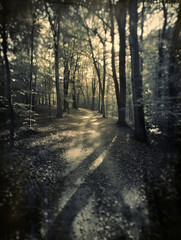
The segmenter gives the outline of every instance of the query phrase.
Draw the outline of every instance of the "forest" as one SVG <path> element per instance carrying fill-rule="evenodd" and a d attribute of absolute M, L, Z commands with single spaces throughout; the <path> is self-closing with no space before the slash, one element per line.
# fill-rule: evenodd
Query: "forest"
<path fill-rule="evenodd" d="M 181 153 L 180 149 L 181 135 L 181 0 L 176 0 L 14 0 L 0 0 L 0 183 L 0 240 L 26 239 L 87 240 L 181 240 L 181 208 L 180 204 L 181 188 Z"/>

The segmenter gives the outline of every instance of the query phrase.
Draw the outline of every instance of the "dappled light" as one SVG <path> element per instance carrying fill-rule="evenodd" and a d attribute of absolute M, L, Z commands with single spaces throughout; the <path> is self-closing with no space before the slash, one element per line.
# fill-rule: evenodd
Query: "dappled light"
<path fill-rule="evenodd" d="M 0 174 L 0 240 L 181 240 L 181 216 L 180 212 L 181 194 L 181 150 L 180 146 L 181 140 L 181 85 L 181 1 L 115 0 L 1 0 L 0 5 Z"/>
<path fill-rule="evenodd" d="M 123 198 L 126 204 L 130 205 L 129 206 L 133 211 L 140 207 L 142 207 L 140 206 L 144 203 L 145 199 L 146 201 L 145 196 L 143 192 L 141 196 L 140 193 L 138 189 L 134 188 L 130 189 L 124 188 L 123 191 Z M 148 212 L 145 208 L 145 212 L 147 212 L 148 214 Z"/>
<path fill-rule="evenodd" d="M 148 188 L 143 172 L 146 160 L 147 167 L 150 169 L 152 176 L 158 177 L 161 175 L 157 171 L 162 157 L 162 153 L 148 148 L 144 143 L 135 142 L 131 129 L 122 128 L 118 128 L 111 119 L 102 119 L 99 114 L 82 109 L 76 111 L 78 116 L 70 115 L 59 121 L 55 119 L 47 128 L 45 123 L 37 129 L 37 135 L 26 136 L 20 144 L 26 149 L 27 164 L 30 164 L 28 174 L 36 179 L 33 185 L 39 184 L 32 193 L 36 202 L 36 208 L 40 210 L 40 217 L 33 222 L 38 226 L 42 227 L 38 231 L 44 239 L 102 239 L 115 239 L 121 237 L 128 239 L 141 239 L 142 236 L 146 236 L 143 229 L 148 229 L 152 227 L 152 223 L 150 219 L 150 212 Z M 154 162 L 155 166 L 152 166 L 153 161 L 159 153 L 159 161 Z M 38 198 L 39 195 L 44 198 Z M 64 126 L 61 130 L 60 126 Z"/>

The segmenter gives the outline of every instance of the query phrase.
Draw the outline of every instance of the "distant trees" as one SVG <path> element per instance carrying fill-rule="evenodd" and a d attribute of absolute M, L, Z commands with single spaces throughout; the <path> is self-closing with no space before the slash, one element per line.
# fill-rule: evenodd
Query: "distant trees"
<path fill-rule="evenodd" d="M 180 79 L 181 73 L 179 69 L 180 69 L 180 56 L 181 58 L 180 52 L 181 47 L 180 44 L 181 37 L 180 39 L 181 25 L 181 2 L 179 3 L 177 20 L 174 27 L 171 40 L 171 44 L 169 56 L 169 68 L 168 75 L 169 79 L 168 83 L 169 101 L 169 106 L 168 127 L 168 133 L 171 135 L 172 139 L 175 138 L 176 130 L 179 127 L 178 124 L 180 108 L 180 100 L 179 93 L 181 90 Z"/>
<path fill-rule="evenodd" d="M 163 78 L 162 80 L 163 76 L 163 72 L 164 56 L 164 43 L 166 31 L 167 23 L 167 9 L 165 3 L 165 2 L 166 1 L 162 0 L 162 4 L 164 19 L 163 28 L 162 26 L 162 31 L 160 39 L 158 52 L 159 52 L 159 64 L 158 77 L 157 84 L 156 88 L 157 86 L 156 92 L 157 90 L 157 95 L 159 102 L 162 102 L 161 101 L 162 91 Z M 159 104 L 158 107 L 160 106 L 160 103 Z"/>
<path fill-rule="evenodd" d="M 180 5 L 176 3 L 172 5 L 163 0 L 157 5 L 147 1 L 139 2 L 135 0 L 126 2 L 122 0 L 97 1 L 94 6 L 91 1 L 53 1 L 45 0 L 41 2 L 30 0 L 21 8 L 22 0 L 15 0 L 18 7 L 14 7 L 11 0 L 1 2 L 1 16 L 0 20 L 1 36 L 1 59 L 0 70 L 2 74 L 2 83 L 0 87 L 1 98 L 0 102 L 8 112 L 9 127 L 12 143 L 15 128 L 14 123 L 18 118 L 18 126 L 22 118 L 23 126 L 32 125 L 38 105 L 49 105 L 48 115 L 52 116 L 52 105 L 56 105 L 57 117 L 61 118 L 64 112 L 69 112 L 69 108 L 85 107 L 100 112 L 103 117 L 110 116 L 118 117 L 117 123 L 121 126 L 132 125 L 135 129 L 135 137 L 141 141 L 147 141 L 146 133 L 168 133 L 168 129 L 171 129 L 178 124 L 179 86 L 180 49 L 179 45 L 180 37 L 180 16 L 175 23 L 172 15 L 176 16 L 176 10 L 180 10 Z M 163 17 L 155 29 L 148 23 L 148 19 L 151 15 L 156 18 L 156 14 Z M 130 21 L 126 21 L 128 12 Z M 21 13 L 26 12 L 27 17 Z M 140 11 L 138 16 L 137 7 Z"/>
<path fill-rule="evenodd" d="M 60 27 L 61 9 L 59 5 L 58 6 L 58 7 L 53 6 L 53 8 L 49 9 L 48 8 L 47 4 L 45 1 L 45 6 L 48 17 L 50 24 L 53 36 L 54 45 L 54 49 L 55 67 L 55 75 L 56 87 L 57 105 L 57 115 L 55 115 L 59 118 L 62 118 L 63 114 L 62 107 L 62 101 L 60 89 L 59 69 L 59 65 L 60 49 Z M 51 13 L 52 11 L 52 15 Z"/>
<path fill-rule="evenodd" d="M 102 116 L 105 117 L 105 93 L 106 75 L 106 48 L 105 44 L 106 34 L 106 28 L 104 28 L 104 37 L 101 36 L 98 31 L 97 27 L 93 26 L 90 29 L 86 22 L 84 22 L 84 26 L 87 32 L 88 40 L 90 48 L 91 55 L 93 62 L 97 75 L 99 86 L 99 104 L 98 109 L 101 114 L 102 112 Z M 92 40 L 93 36 L 99 37 L 98 38 L 102 46 L 102 53 L 103 51 L 102 58 L 102 65 L 103 67 L 101 72 L 100 61 L 100 60 L 97 59 L 93 45 L 93 44 Z"/>
<path fill-rule="evenodd" d="M 14 143 L 14 113 L 12 99 L 11 87 L 11 83 L 12 79 L 11 78 L 10 65 L 8 57 L 8 17 L 10 17 L 9 15 L 7 3 L 6 1 L 2 1 L 2 21 L 1 19 L 2 29 L 1 34 L 2 40 L 2 44 L 4 59 L 5 63 L 6 79 L 6 94 L 5 96 L 7 97 L 8 101 L 10 116 L 10 140 L 12 146 Z"/>

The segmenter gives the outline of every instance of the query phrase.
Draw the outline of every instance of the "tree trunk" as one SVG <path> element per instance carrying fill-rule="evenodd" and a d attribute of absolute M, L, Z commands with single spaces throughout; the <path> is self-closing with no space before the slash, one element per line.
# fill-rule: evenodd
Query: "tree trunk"
<path fill-rule="evenodd" d="M 79 108 L 80 102 L 80 92 L 78 92 L 77 95 L 77 108 Z"/>
<path fill-rule="evenodd" d="M 143 71 L 143 55 L 142 57 L 143 53 L 143 39 L 144 25 L 144 20 L 145 6 L 145 0 L 143 0 L 142 3 L 141 19 L 141 28 L 140 43 L 141 47 L 140 48 L 140 56 L 141 54 L 140 59 L 140 70 L 142 74 Z"/>
<path fill-rule="evenodd" d="M 84 106 L 87 110 L 87 107 L 86 98 L 83 90 L 81 86 L 80 89 L 82 93 L 82 95 L 84 99 Z"/>
<path fill-rule="evenodd" d="M 44 1 L 46 12 L 47 13 L 51 28 L 53 35 L 54 44 L 55 64 L 55 77 L 56 87 L 57 105 L 57 113 L 56 117 L 58 118 L 62 118 L 63 117 L 62 106 L 60 90 L 59 72 L 59 48 L 60 30 L 60 14 L 58 11 L 58 19 L 56 19 L 57 23 L 56 25 L 54 21 L 53 21 L 49 11 L 48 10 L 47 3 L 45 2 Z"/>
<path fill-rule="evenodd" d="M 32 97 L 32 109 L 34 112 L 37 105 L 37 98 L 35 94 L 36 92 L 37 78 L 37 73 L 35 73 L 35 77 L 34 88 L 33 86 L 34 93 Z"/>
<path fill-rule="evenodd" d="M 87 32 L 89 39 L 89 43 L 91 51 L 91 53 L 95 69 L 98 77 L 99 87 L 99 93 L 98 108 L 98 112 L 101 112 L 102 109 L 101 104 L 101 97 L 103 89 L 101 81 L 101 76 L 100 71 L 98 67 L 96 59 L 94 53 L 92 44 L 91 39 L 89 34 L 89 30 L 87 28 Z"/>
<path fill-rule="evenodd" d="M 158 81 L 156 85 L 156 93 L 157 93 L 156 95 L 159 101 L 161 99 L 162 93 L 162 89 L 161 91 L 162 85 L 163 69 L 164 57 L 163 46 L 163 42 L 165 38 L 165 35 L 167 23 L 167 11 L 164 0 L 162 0 L 163 11 L 164 15 L 164 22 L 162 30 L 161 40 L 159 44 L 159 66 L 158 77 Z M 160 104 L 158 104 L 158 107 L 160 107 Z"/>
<path fill-rule="evenodd" d="M 12 101 L 11 90 L 11 76 L 10 71 L 9 62 L 7 54 L 8 49 L 7 36 L 7 32 L 6 25 L 7 27 L 6 18 L 6 6 L 3 6 L 4 9 L 3 14 L 3 18 L 2 35 L 2 42 L 3 52 L 5 64 L 6 75 L 7 87 L 7 96 L 9 108 L 10 116 L 10 142 L 13 147 L 14 143 L 14 130 L 15 126 L 14 121 L 14 113 Z"/>
<path fill-rule="evenodd" d="M 100 82 L 99 84 L 99 90 L 98 103 L 98 113 L 100 113 L 101 103 L 101 95 Z"/>
<path fill-rule="evenodd" d="M 53 91 L 53 105 L 57 104 L 55 102 L 55 93 Z"/>
<path fill-rule="evenodd" d="M 34 44 L 34 33 L 35 21 L 35 17 L 33 14 L 33 19 L 31 33 L 31 46 L 30 61 L 30 76 L 29 91 L 29 127 L 31 127 L 32 123 L 31 124 L 32 120 L 32 99 L 33 101 L 32 96 L 32 89 L 33 73 L 33 60 Z"/>
<path fill-rule="evenodd" d="M 86 85 L 86 89 L 87 103 L 87 108 L 90 109 L 90 104 L 89 91 L 89 87 L 88 83 L 87 78 L 85 79 Z"/>
<path fill-rule="evenodd" d="M 171 139 L 175 139 L 175 132 L 177 125 L 177 110 L 179 101 L 178 96 L 178 94 L 180 90 L 180 80 L 181 72 L 179 71 L 178 60 L 177 56 L 179 56 L 180 46 L 179 37 L 181 30 L 181 1 L 179 4 L 178 18 L 175 24 L 175 26 L 173 30 L 172 40 L 171 49 L 170 47 L 169 67 L 169 80 L 168 84 L 169 96 L 169 106 L 168 125 L 168 132 L 169 136 Z"/>
<path fill-rule="evenodd" d="M 63 115 L 62 114 L 61 98 L 60 89 L 59 74 L 59 37 L 56 38 L 58 38 L 57 42 L 54 42 L 55 58 L 55 73 L 56 87 L 57 103 L 57 113 L 56 117 L 58 118 L 62 118 Z M 59 35 L 59 29 L 57 34 Z M 54 40 L 56 40 L 55 38 Z"/>
<path fill-rule="evenodd" d="M 109 76 L 107 82 L 106 95 L 106 108 L 105 106 L 107 116 L 108 116 L 109 108 L 108 106 L 110 105 L 109 102 L 109 98 L 110 100 L 109 95 L 110 84 L 110 80 Z"/>
<path fill-rule="evenodd" d="M 62 111 L 66 112 L 68 109 L 68 98 L 67 100 L 68 96 L 69 80 L 69 76 L 70 72 L 68 68 L 68 64 L 66 62 L 64 65 L 64 110 Z"/>
<path fill-rule="evenodd" d="M 44 85 L 45 83 L 44 88 L 44 90 L 45 102 L 46 107 L 48 105 L 47 92 L 47 80 L 45 76 L 45 78 Z"/>
<path fill-rule="evenodd" d="M 49 85 L 48 94 L 49 108 L 49 115 L 51 121 L 51 93 L 52 89 L 51 84 L 51 78 L 50 75 L 48 81 L 49 79 Z M 50 66 L 49 68 L 49 75 L 50 73 Z"/>
<path fill-rule="evenodd" d="M 139 141 L 146 142 L 147 140 L 146 132 L 145 128 L 144 111 L 143 103 L 142 86 L 142 77 L 140 73 L 139 64 L 139 53 L 138 46 L 137 25 L 138 18 L 137 9 L 137 0 L 130 0 L 129 3 L 129 7 L 130 21 L 129 26 L 130 24 L 130 39 L 129 37 L 130 43 L 131 59 L 132 79 L 133 100 L 134 110 L 135 130 L 135 136 Z"/>
<path fill-rule="evenodd" d="M 94 77 L 92 80 L 92 97 L 91 110 L 93 110 L 94 112 L 95 108 L 95 99 L 96 85 L 96 81 Z"/>
<path fill-rule="evenodd" d="M 72 94 L 72 98 L 73 102 L 72 107 L 75 109 L 77 109 L 77 103 L 76 98 L 76 94 L 75 81 L 73 81 L 73 89 L 71 90 L 73 90 Z"/>
<path fill-rule="evenodd" d="M 101 109 L 102 117 L 104 118 L 106 117 L 105 112 L 105 90 L 106 74 L 106 57 L 105 42 L 103 45 L 103 79 L 102 94 L 102 100 Z"/>
<path fill-rule="evenodd" d="M 125 35 L 126 17 L 126 2 L 124 1 L 118 1 L 116 7 L 116 17 L 118 24 L 119 38 L 120 42 L 119 47 L 119 73 L 120 91 L 119 89 L 120 95 L 120 117 L 118 121 L 118 124 L 123 126 L 126 125 L 127 125 L 126 122 L 125 118 L 126 116 L 125 111 L 126 113 L 126 83 L 125 64 L 125 58 L 126 54 L 125 49 Z"/>
<path fill-rule="evenodd" d="M 111 2 L 111 0 L 110 0 L 111 16 L 111 40 L 112 44 L 111 55 L 112 56 L 111 60 L 113 76 L 114 83 L 115 87 L 115 91 L 117 103 L 118 111 L 118 123 L 117 121 L 118 125 L 121 120 L 120 102 L 120 98 L 119 87 L 116 71 L 115 62 L 115 54 L 114 41 L 115 43 L 114 36 L 114 20 L 113 15 L 114 17 L 114 11 L 113 6 Z"/>
<path fill-rule="evenodd" d="M 75 79 L 75 75 L 77 70 L 79 58 L 78 54 L 77 57 L 74 70 L 73 75 L 72 82 L 73 80 L 73 96 L 72 94 L 73 98 L 73 108 L 76 109 L 77 109 L 77 103 L 76 94 Z"/>

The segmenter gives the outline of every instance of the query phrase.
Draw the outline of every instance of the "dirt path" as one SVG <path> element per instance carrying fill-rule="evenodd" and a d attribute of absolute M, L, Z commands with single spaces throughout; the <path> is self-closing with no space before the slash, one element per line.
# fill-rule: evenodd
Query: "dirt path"
<path fill-rule="evenodd" d="M 137 152 L 137 148 L 143 149 L 148 148 L 143 144 L 137 142 L 137 146 L 132 146 L 132 132 L 128 129 L 118 129 L 111 120 L 102 119 L 101 116 L 88 110 L 80 109 L 75 117 L 70 116 L 71 120 L 67 122 L 70 128 L 67 132 L 71 137 L 62 156 L 67 163 L 64 176 L 61 182 L 61 192 L 58 200 L 59 204 L 54 217 L 48 227 L 48 231 L 45 234 L 45 239 L 58 239 L 62 240 L 71 239 L 84 239 L 88 240 L 97 239 L 139 239 L 142 228 L 148 221 L 147 215 L 148 213 L 146 205 L 142 172 L 140 165 L 142 158 Z"/>
<path fill-rule="evenodd" d="M 15 139 L 16 147 L 8 158 L 15 159 L 14 164 L 9 170 L 5 169 L 6 173 L 1 173 L 7 177 L 2 180 L 8 184 L 3 188 L 12 194 L 3 195 L 3 202 L 11 203 L 2 209 L 4 213 L 9 212 L 10 218 L 7 214 L 3 215 L 5 220 L 2 225 L 5 232 L 1 233 L 4 239 L 28 239 L 31 235 L 31 239 L 64 240 L 131 240 L 140 240 L 153 239 L 153 235 L 162 236 L 163 232 L 158 217 L 166 230 L 165 223 L 161 220 L 167 209 L 160 210 L 162 205 L 167 206 L 166 197 L 175 194 L 172 183 L 167 173 L 174 174 L 171 169 L 167 170 L 167 162 L 162 151 L 157 148 L 149 147 L 142 143 L 135 141 L 132 130 L 128 128 L 118 128 L 114 120 L 104 119 L 98 114 L 89 110 L 79 109 L 72 114 L 65 115 L 63 119 L 53 119 L 50 123 L 48 118 L 42 118 L 37 121 L 37 132 L 24 132 Z M 162 178 L 165 185 L 161 189 L 166 192 L 159 201 L 151 199 L 154 194 L 148 190 L 154 191 L 156 185 Z M 169 208 L 168 216 L 174 215 L 176 210 Z M 175 221 L 169 225 L 175 227 Z M 160 196 L 158 187 L 158 192 L 156 196 Z M 168 239 L 158 237 L 157 239 Z M 6 162 L 9 167 L 7 157 Z M 149 219 L 152 214 L 152 220 Z"/>

